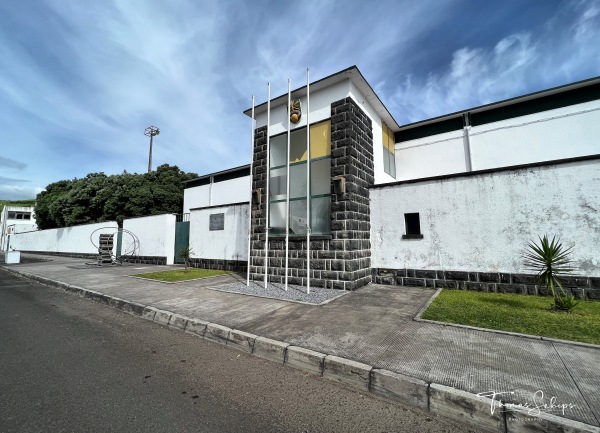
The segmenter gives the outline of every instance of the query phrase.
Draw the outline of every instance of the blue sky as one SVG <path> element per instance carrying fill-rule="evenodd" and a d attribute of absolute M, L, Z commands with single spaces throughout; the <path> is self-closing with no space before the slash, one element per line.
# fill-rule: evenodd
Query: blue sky
<path fill-rule="evenodd" d="M 250 156 L 250 120 L 241 112 L 250 106 L 252 93 L 259 103 L 266 101 L 266 82 L 271 80 L 273 96 L 286 92 L 288 77 L 295 88 L 304 84 L 307 65 L 314 81 L 356 64 L 400 125 L 600 75 L 600 0 L 511 0 L 495 1 L 437 0 L 353 1 L 232 1 L 178 0 L 85 2 L 78 0 L 25 0 L 0 3 L 0 199 L 31 199 L 49 183 L 97 172 L 113 173 L 147 171 L 148 139 L 143 134 L 145 127 L 156 124 L 161 130 L 153 148 L 153 167 L 167 162 L 188 171 L 203 174 L 248 163 Z"/>

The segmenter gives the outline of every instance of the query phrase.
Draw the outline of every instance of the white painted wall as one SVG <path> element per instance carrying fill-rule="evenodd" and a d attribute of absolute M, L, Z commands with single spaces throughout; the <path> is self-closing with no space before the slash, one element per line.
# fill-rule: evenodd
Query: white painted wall
<path fill-rule="evenodd" d="M 74 253 L 97 254 L 100 234 L 116 234 L 119 225 L 114 221 L 106 222 L 55 229 L 42 230 L 29 232 L 19 233 L 11 235 L 10 243 L 10 247 L 16 250 L 29 251 Z M 116 237 L 113 244 L 116 250 Z M 93 244 L 90 238 L 93 233 Z"/>
<path fill-rule="evenodd" d="M 396 177 L 398 181 L 464 172 L 466 171 L 463 130 L 459 130 L 420 139 L 408 141 L 396 144 Z"/>
<path fill-rule="evenodd" d="M 579 268 L 578 274 L 600 277 L 600 160 L 593 160 L 488 174 L 404 184 L 370 190 L 371 215 L 372 266 L 378 268 L 401 268 L 495 272 L 527 272 L 522 263 L 522 256 L 526 249 L 527 242 L 545 234 L 559 236 L 565 245 L 575 245 L 572 256 Z M 419 212 L 423 239 L 403 240 L 404 228 L 404 213 Z"/>
<path fill-rule="evenodd" d="M 249 176 L 242 177 L 214 183 L 212 185 L 205 185 L 184 189 L 184 213 L 188 213 L 194 208 L 237 203 L 250 200 L 251 182 Z"/>
<path fill-rule="evenodd" d="M 132 232 L 139 240 L 140 245 L 136 254 L 140 256 L 158 256 L 167 258 L 167 265 L 173 265 L 175 256 L 175 230 L 176 216 L 173 214 L 163 214 L 129 219 L 123 220 L 123 228 Z M 128 247 L 124 245 L 123 247 L 124 251 Z"/>
<path fill-rule="evenodd" d="M 600 153 L 600 100 L 590 102 L 492 123 L 471 128 L 470 135 L 473 170 L 529 163 L 596 154 Z"/>
<path fill-rule="evenodd" d="M 192 250 L 192 257 L 197 258 L 225 260 L 247 260 L 248 236 L 248 204 L 242 204 L 204 209 L 192 210 L 190 214 L 190 246 Z M 224 230 L 209 231 L 209 225 L 210 215 L 224 213 Z"/>
<path fill-rule="evenodd" d="M 198 186 L 184 189 L 184 198 L 183 213 L 189 213 L 191 208 L 200 207 L 205 207 L 210 205 L 210 185 L 201 185 L 203 186 Z"/>
<path fill-rule="evenodd" d="M 212 197 L 210 205 L 211 206 L 221 205 L 244 202 L 249 202 L 250 198 L 251 186 L 250 176 L 248 176 L 215 183 L 213 185 Z"/>
<path fill-rule="evenodd" d="M 584 103 L 468 128 L 471 152 L 472 170 L 479 170 L 591 155 L 600 153 L 600 100 Z M 403 142 L 396 145 L 397 180 L 416 179 L 440 175 L 466 172 L 464 133 L 460 130 Z"/>

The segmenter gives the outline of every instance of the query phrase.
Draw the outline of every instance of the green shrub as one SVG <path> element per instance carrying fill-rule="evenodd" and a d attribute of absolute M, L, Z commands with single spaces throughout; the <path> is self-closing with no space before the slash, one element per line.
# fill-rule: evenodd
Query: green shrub
<path fill-rule="evenodd" d="M 530 240 L 528 246 L 530 251 L 525 254 L 525 266 L 529 269 L 537 272 L 538 280 L 549 289 L 553 297 L 553 301 L 552 308 L 556 310 L 571 311 L 579 302 L 575 300 L 574 296 L 565 292 L 560 277 L 571 273 L 575 269 L 572 265 L 573 261 L 568 257 L 574 247 L 564 248 L 555 235 L 550 242 L 546 234 L 543 238 L 539 238 L 539 245 Z"/>

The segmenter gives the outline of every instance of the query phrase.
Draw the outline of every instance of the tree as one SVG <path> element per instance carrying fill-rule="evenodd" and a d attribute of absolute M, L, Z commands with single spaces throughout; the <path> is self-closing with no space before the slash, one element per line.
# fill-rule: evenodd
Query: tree
<path fill-rule="evenodd" d="M 127 218 L 164 213 L 181 213 L 183 209 L 183 182 L 197 177 L 196 173 L 185 173 L 176 166 L 165 164 L 160 166 L 153 172 L 141 174 L 126 173 L 108 176 L 103 173 L 91 173 L 80 179 L 64 180 L 50 184 L 36 198 L 36 222 L 41 229 L 45 229 L 114 220 L 120 224 Z"/>

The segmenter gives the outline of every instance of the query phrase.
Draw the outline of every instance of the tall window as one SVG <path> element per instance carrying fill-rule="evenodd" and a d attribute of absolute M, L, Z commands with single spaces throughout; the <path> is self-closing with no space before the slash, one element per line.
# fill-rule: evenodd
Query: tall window
<path fill-rule="evenodd" d="M 311 220 L 312 234 L 330 234 L 331 186 L 331 122 L 327 120 L 310 126 L 311 156 L 311 180 L 310 184 Z M 307 184 L 307 166 L 308 154 L 306 144 L 306 135 L 307 127 L 291 132 L 290 141 L 290 200 L 289 231 L 290 235 L 301 235 L 306 234 Z M 285 214 L 286 207 L 287 157 L 287 133 L 270 138 L 270 184 L 269 188 L 270 210 L 269 214 L 270 234 L 274 236 L 285 234 L 286 223 Z"/>
<path fill-rule="evenodd" d="M 394 134 L 383 121 L 382 124 L 383 148 L 384 170 L 385 172 L 395 178 L 396 176 L 395 154 L 394 139 Z"/>

